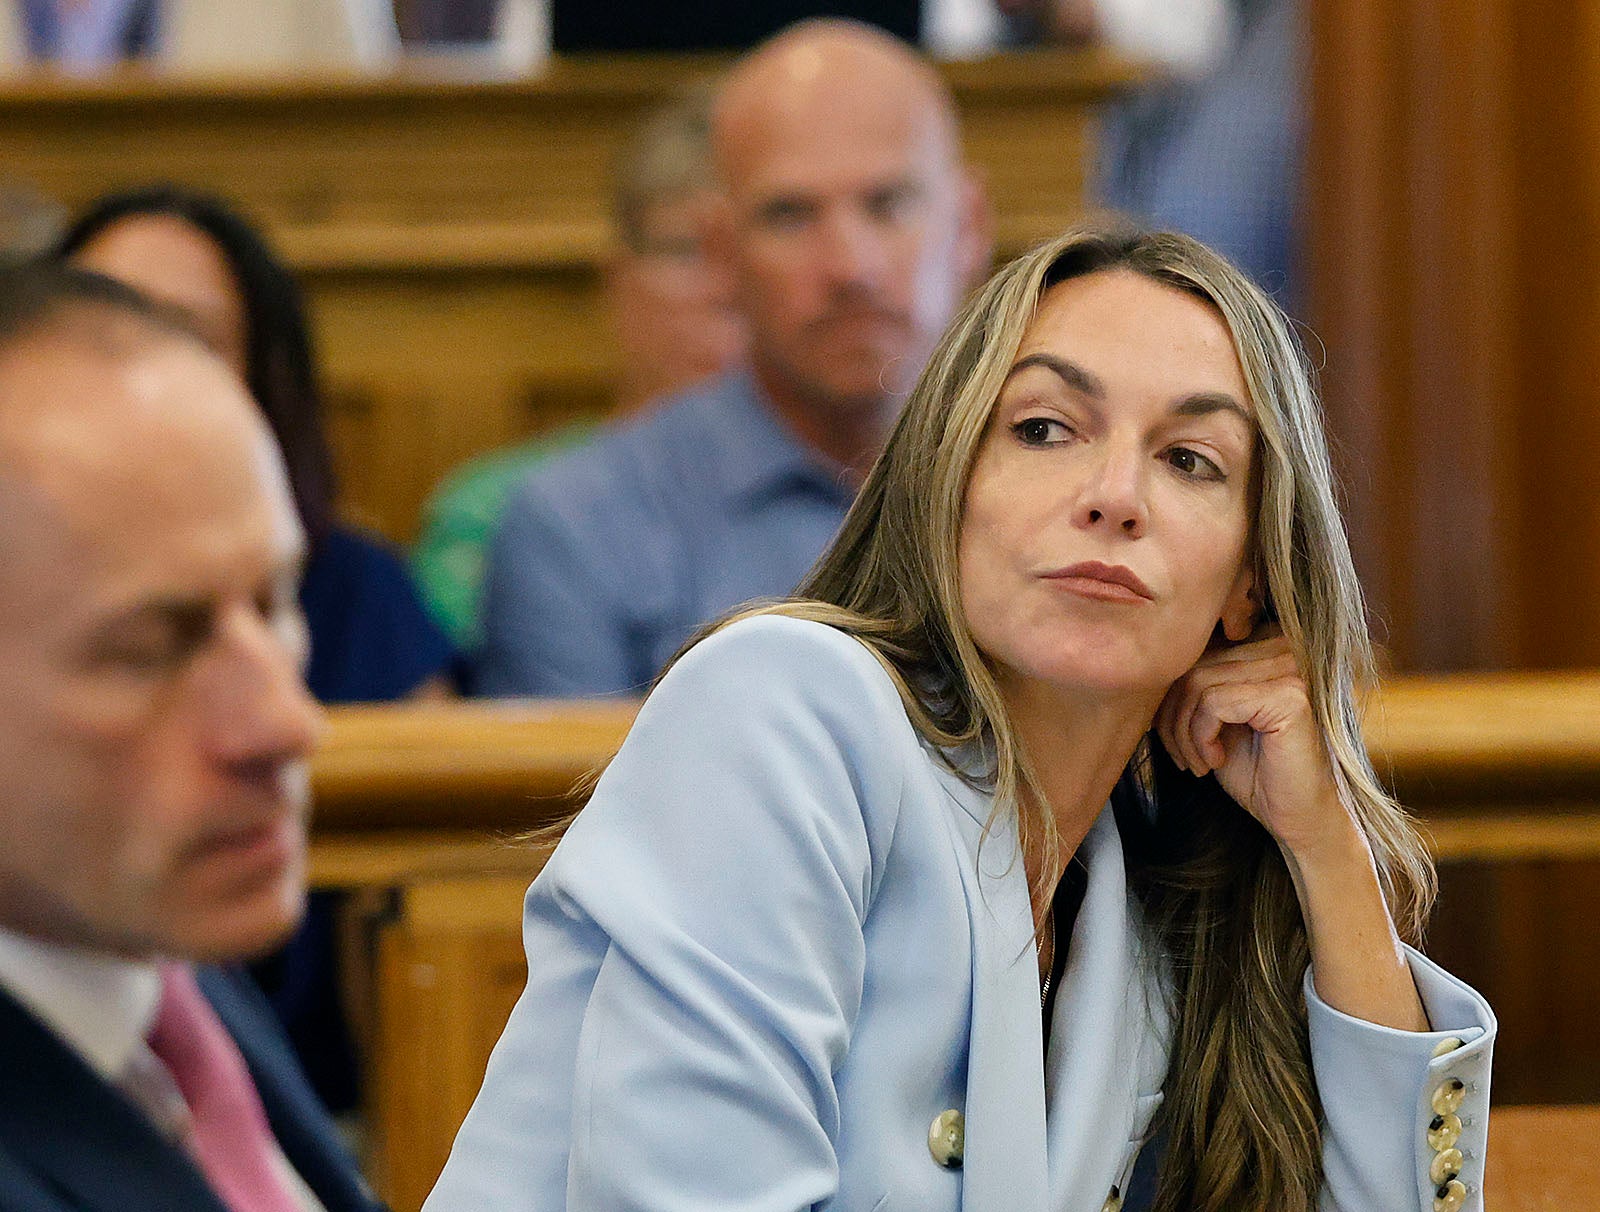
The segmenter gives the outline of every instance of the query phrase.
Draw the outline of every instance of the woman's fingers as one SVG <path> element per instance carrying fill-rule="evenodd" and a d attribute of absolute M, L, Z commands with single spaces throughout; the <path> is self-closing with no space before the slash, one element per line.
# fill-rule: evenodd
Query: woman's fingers
<path fill-rule="evenodd" d="M 1157 714 L 1156 723 L 1158 734 L 1169 753 L 1180 766 L 1201 777 L 1216 765 L 1216 752 L 1194 742 L 1194 717 L 1204 696 L 1218 687 L 1264 684 L 1285 677 L 1298 679 L 1298 671 L 1292 653 L 1275 645 L 1251 645 L 1260 649 L 1258 655 L 1227 660 L 1205 660 L 1171 688 Z M 1235 654 L 1238 648 L 1226 650 Z"/>
<path fill-rule="evenodd" d="M 1312 709 L 1309 693 L 1290 649 L 1279 636 L 1208 653 L 1165 697 L 1153 721 L 1160 740 L 1176 764 L 1199 777 L 1213 773 L 1224 790 L 1256 818 L 1283 844 L 1292 849 L 1328 828 L 1325 806 L 1339 801 L 1324 741 Z"/>
<path fill-rule="evenodd" d="M 1293 724 L 1297 716 L 1305 713 L 1307 704 L 1302 683 L 1296 675 L 1285 675 L 1262 681 L 1251 680 L 1213 684 L 1197 697 L 1186 728 L 1194 749 L 1213 770 L 1223 766 L 1230 756 L 1224 741 L 1224 731 L 1230 728 L 1243 728 L 1255 733 L 1276 732 Z"/>

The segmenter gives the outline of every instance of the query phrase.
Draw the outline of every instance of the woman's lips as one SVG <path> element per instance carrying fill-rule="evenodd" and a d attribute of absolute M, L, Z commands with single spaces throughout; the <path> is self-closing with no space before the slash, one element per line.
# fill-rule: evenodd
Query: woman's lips
<path fill-rule="evenodd" d="M 1125 566 L 1105 564 L 1097 561 L 1086 561 L 1045 574 L 1045 579 L 1074 594 L 1092 600 L 1117 603 L 1136 604 L 1153 601 L 1153 593 L 1138 576 Z"/>

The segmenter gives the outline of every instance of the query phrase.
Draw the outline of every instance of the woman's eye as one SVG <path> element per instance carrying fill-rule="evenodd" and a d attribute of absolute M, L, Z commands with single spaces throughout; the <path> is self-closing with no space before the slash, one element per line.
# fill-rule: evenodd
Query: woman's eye
<path fill-rule="evenodd" d="M 1176 446 L 1167 452 L 1167 462 L 1182 474 L 1191 478 L 1220 481 L 1226 478 L 1220 467 L 1209 458 L 1189 448 Z"/>
<path fill-rule="evenodd" d="M 1044 445 L 1061 440 L 1069 435 L 1070 431 L 1064 423 L 1056 419 L 1041 417 L 1030 417 L 1017 422 L 1011 428 L 1025 445 Z"/>

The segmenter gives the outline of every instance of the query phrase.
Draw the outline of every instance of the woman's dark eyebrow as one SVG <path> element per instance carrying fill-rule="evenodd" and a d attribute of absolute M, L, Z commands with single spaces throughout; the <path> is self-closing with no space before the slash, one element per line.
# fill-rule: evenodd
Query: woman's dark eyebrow
<path fill-rule="evenodd" d="M 1223 392 L 1203 392 L 1184 397 L 1172 409 L 1174 415 L 1186 417 L 1199 417 L 1221 412 L 1232 413 L 1252 432 L 1256 423 L 1250 412 L 1232 396 Z"/>
<path fill-rule="evenodd" d="M 1040 352 L 1028 355 L 1018 360 L 1008 371 L 1007 379 L 1025 369 L 1035 366 L 1043 367 L 1053 372 L 1068 386 L 1094 399 L 1104 399 L 1105 387 L 1096 376 L 1074 363 L 1052 354 Z"/>
<path fill-rule="evenodd" d="M 1056 374 L 1065 384 L 1091 398 L 1097 400 L 1105 398 L 1105 386 L 1095 375 L 1071 361 L 1049 353 L 1039 352 L 1022 357 L 1010 369 L 1007 378 L 1029 367 L 1040 366 Z M 1248 429 L 1253 430 L 1255 423 L 1250 411 L 1226 392 L 1200 392 L 1181 398 L 1171 410 L 1175 416 L 1196 417 L 1225 412 L 1235 415 Z"/>

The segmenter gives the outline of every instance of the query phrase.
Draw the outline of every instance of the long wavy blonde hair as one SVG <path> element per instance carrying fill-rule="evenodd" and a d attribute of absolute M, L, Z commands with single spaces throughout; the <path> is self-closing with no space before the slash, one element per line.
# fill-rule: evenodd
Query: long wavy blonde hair
<path fill-rule="evenodd" d="M 1113 268 L 1132 271 L 1205 300 L 1220 313 L 1233 338 L 1255 416 L 1259 499 L 1252 544 L 1268 606 L 1298 659 L 1343 792 L 1368 838 L 1391 912 L 1404 939 L 1418 941 L 1434 892 L 1434 873 L 1418 834 L 1375 777 L 1360 736 L 1358 694 L 1372 667 L 1361 596 L 1337 506 L 1318 403 L 1303 353 L 1285 316 L 1243 273 L 1191 238 L 1100 222 L 1075 228 L 1004 267 L 961 311 L 930 360 L 838 537 L 791 601 L 756 608 L 826 622 L 855 636 L 875 652 L 897 683 L 910 718 L 925 737 L 944 750 L 982 743 L 992 755 L 993 812 L 1015 814 L 1038 908 L 1048 901 L 1068 857 L 993 675 L 963 618 L 956 554 L 970 474 L 992 410 L 1043 292 L 1062 280 Z M 1114 800 L 1134 887 L 1150 928 L 1173 964 L 1174 1034 L 1162 1116 L 1169 1141 L 1158 1188 L 1157 1212 L 1313 1212 L 1321 1179 L 1319 1103 L 1312 1074 L 1301 980 L 1310 957 L 1305 928 L 1285 861 L 1265 830 L 1208 780 L 1177 770 L 1152 735 L 1139 746 Z"/>

